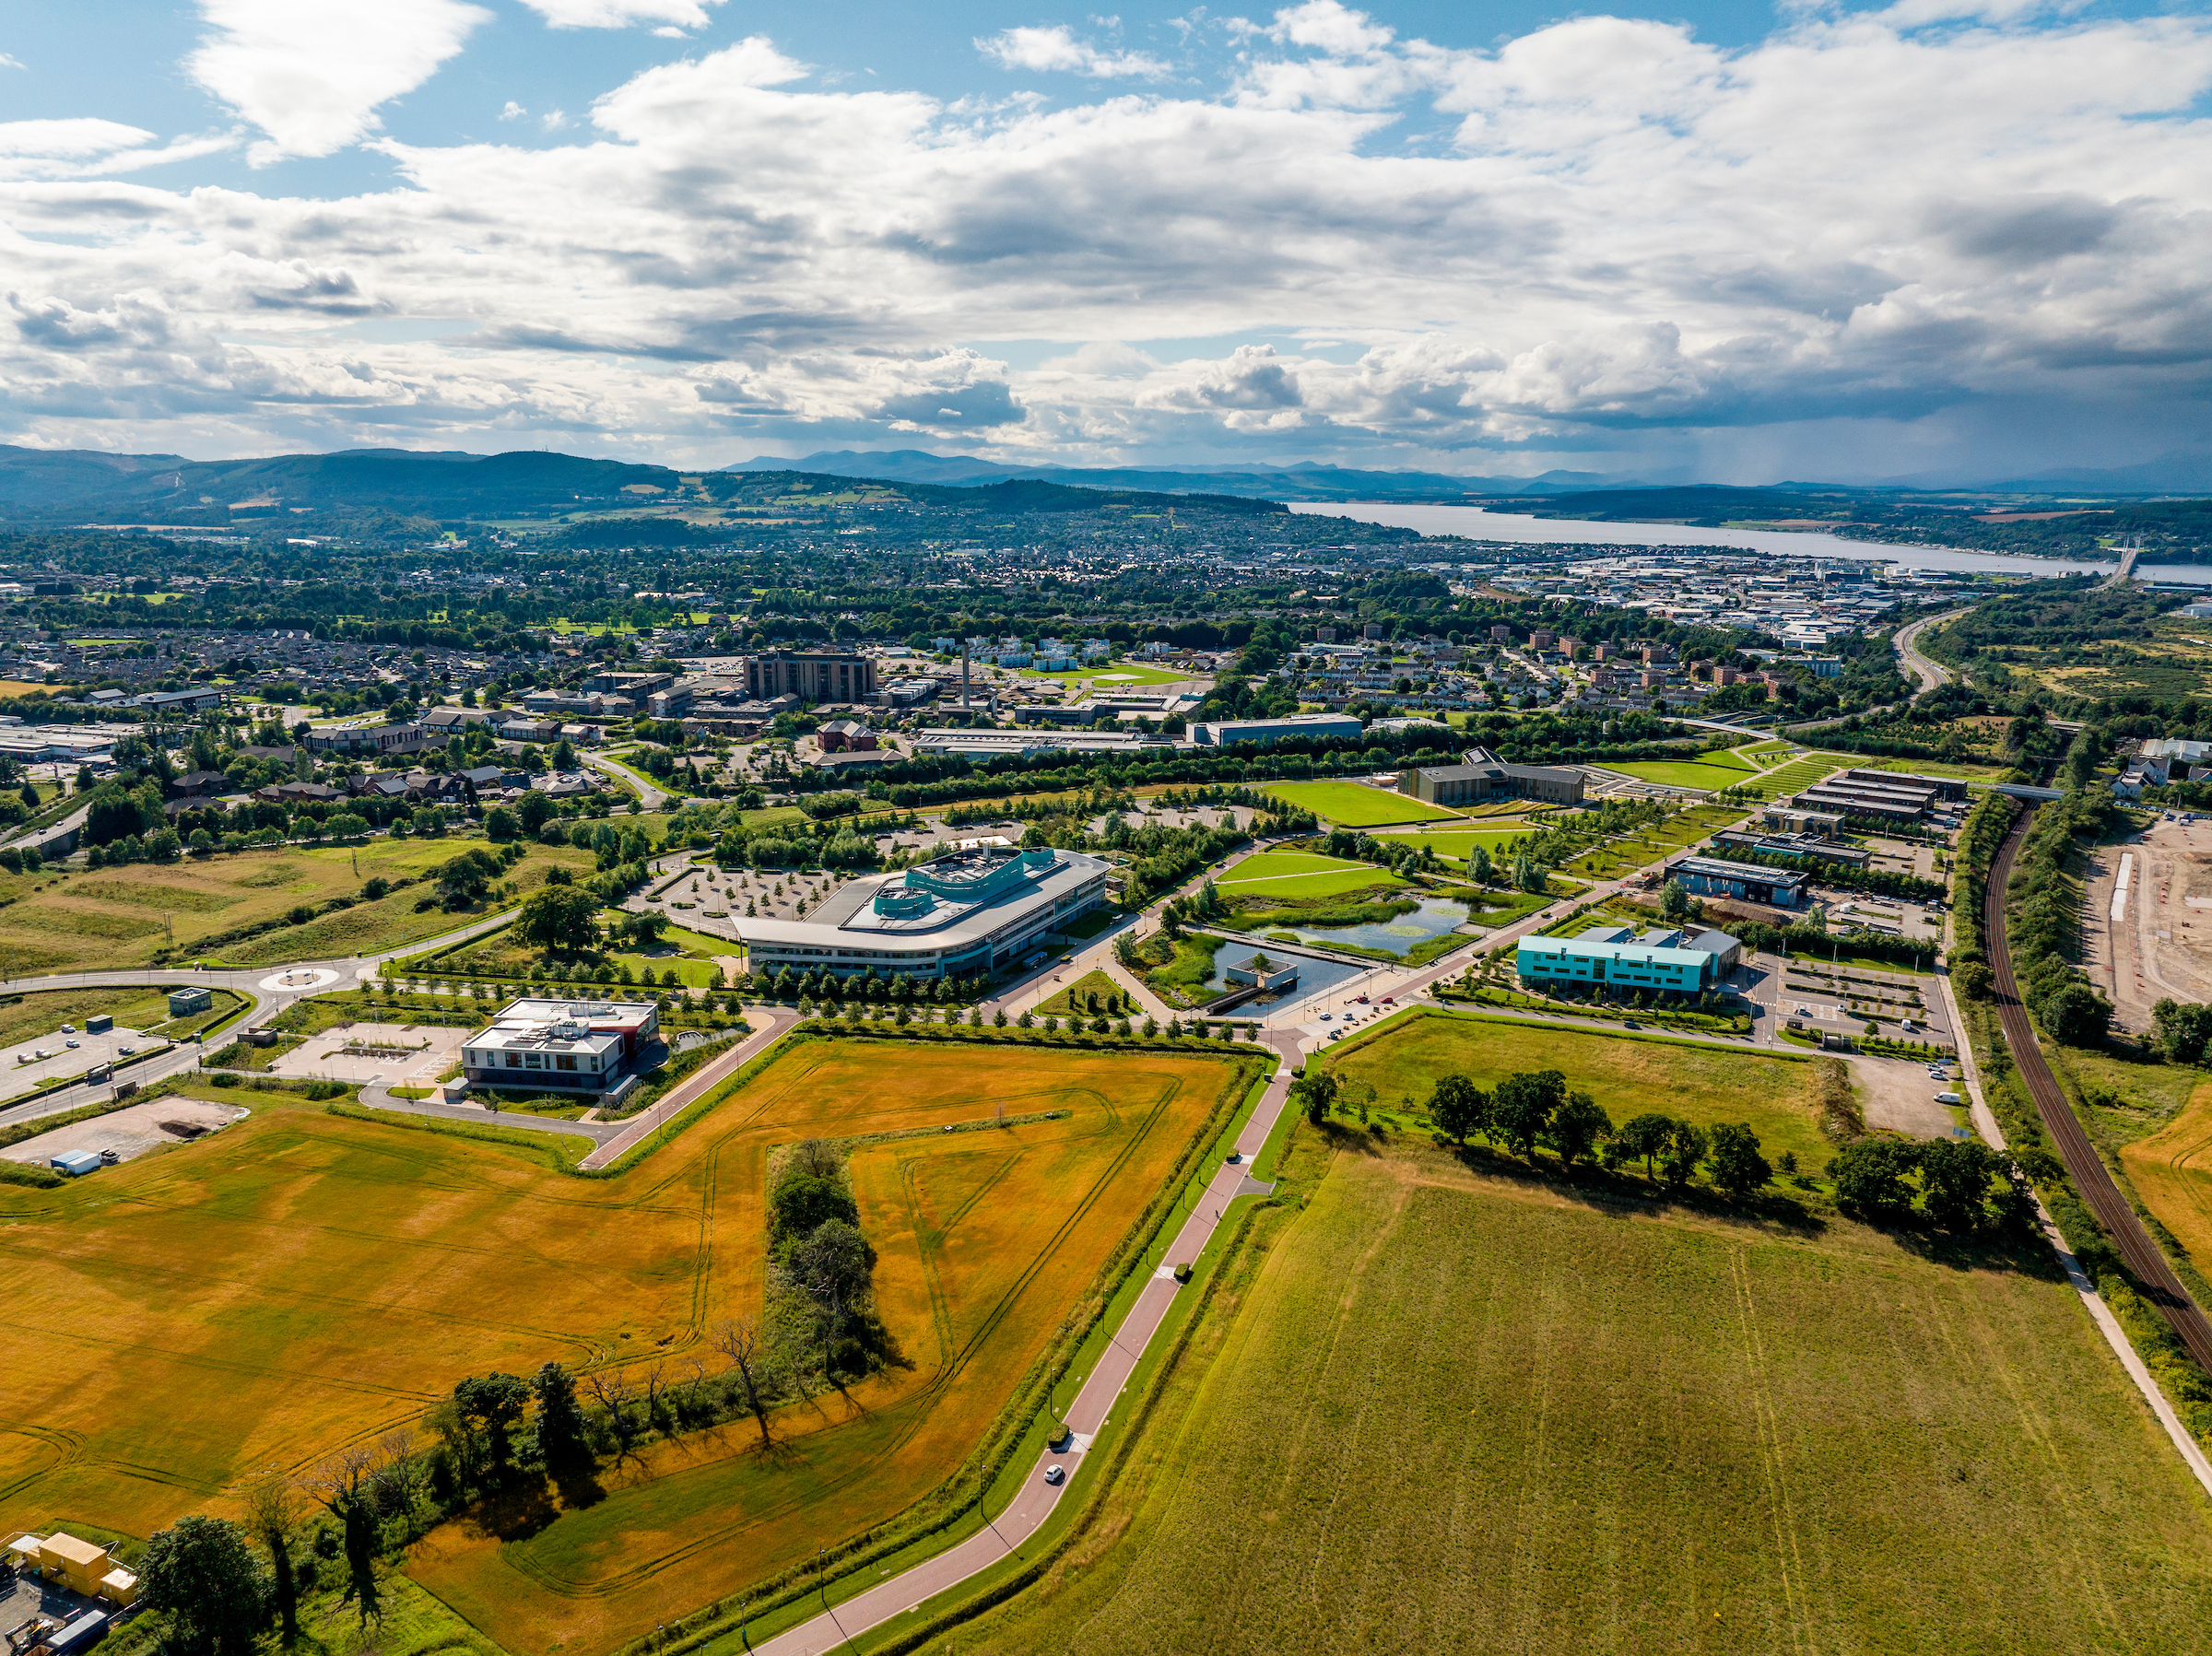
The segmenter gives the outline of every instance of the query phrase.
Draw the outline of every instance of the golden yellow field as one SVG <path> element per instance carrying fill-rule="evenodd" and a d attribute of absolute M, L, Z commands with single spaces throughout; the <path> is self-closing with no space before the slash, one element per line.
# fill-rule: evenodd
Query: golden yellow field
<path fill-rule="evenodd" d="M 2212 1082 L 2196 1087 L 2183 1110 L 2156 1133 L 2124 1145 L 2121 1159 L 2139 1194 L 2201 1269 L 2212 1269 Z"/>
<path fill-rule="evenodd" d="M 510 1650 L 600 1650 L 894 1515 L 957 1467 L 1220 1099 L 1250 1077 L 1252 1058 L 802 1039 L 672 1144 L 617 1180 L 580 1180 L 524 1150 L 329 1114 L 278 1094 L 229 1094 L 256 1112 L 238 1128 L 51 1192 L 0 1188 L 11 1266 L 11 1334 L 0 1355 L 0 1526 L 72 1520 L 141 1536 L 191 1509 L 222 1509 L 237 1478 L 265 1465 L 306 1468 L 338 1446 L 413 1423 L 462 1376 L 497 1368 L 526 1375 L 548 1358 L 581 1368 L 684 1361 L 721 1318 L 759 1308 L 765 1276 L 763 1186 L 768 1150 L 797 1137 L 912 1133 L 857 1147 L 851 1163 L 865 1229 L 877 1249 L 878 1309 L 911 1366 L 856 1387 L 849 1403 L 801 1405 L 782 1424 L 786 1451 L 763 1462 L 747 1425 L 647 1448 L 594 1503 L 504 1543 L 472 1524 L 448 1524 L 418 1548 L 410 1573 Z M 944 1123 L 985 1120 L 1001 1102 L 1011 1116 L 1067 1110 L 1062 1120 L 945 1135 Z"/>

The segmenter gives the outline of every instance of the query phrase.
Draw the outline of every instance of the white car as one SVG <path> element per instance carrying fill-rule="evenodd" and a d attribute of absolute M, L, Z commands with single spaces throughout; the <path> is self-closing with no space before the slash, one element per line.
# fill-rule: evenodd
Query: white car
<path fill-rule="evenodd" d="M 76 1033 L 76 1027 L 71 1023 L 65 1023 L 61 1028 L 61 1032 L 66 1035 Z"/>

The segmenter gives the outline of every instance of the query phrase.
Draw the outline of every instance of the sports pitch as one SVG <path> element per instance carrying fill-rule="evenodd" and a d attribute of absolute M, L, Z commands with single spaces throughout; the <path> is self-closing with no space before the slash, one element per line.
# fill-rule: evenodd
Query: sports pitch
<path fill-rule="evenodd" d="M 1047 1070 L 1027 1048 L 917 1046 L 890 1054 L 880 1040 L 794 1041 L 676 1140 L 619 1178 L 586 1181 L 556 1170 L 548 1151 L 336 1116 L 280 1094 L 229 1094 L 255 1113 L 226 1133 L 49 1192 L 0 1187 L 14 1251 L 11 1335 L 0 1358 L 10 1430 L 0 1434 L 0 1522 L 24 1527 L 63 1517 L 141 1537 L 189 1510 L 225 1510 L 237 1478 L 264 1465 L 305 1469 L 340 1445 L 410 1426 L 462 1376 L 497 1368 L 526 1375 L 550 1357 L 579 1368 L 683 1366 L 719 1320 L 759 1308 L 764 1276 L 763 1186 L 769 1148 L 803 1136 L 908 1135 L 858 1145 L 850 1162 L 865 1232 L 877 1250 L 877 1310 L 910 1364 L 783 1415 L 783 1452 L 763 1462 L 748 1425 L 655 1442 L 605 1480 L 605 1497 L 504 1542 L 467 1522 L 448 1523 L 415 1549 L 409 1573 L 509 1650 L 601 1650 L 901 1512 L 958 1467 L 1221 1099 L 1242 1093 L 1255 1061 L 1165 1052 L 1057 1052 Z M 1063 1119 L 946 1135 L 942 1124 L 987 1120 L 1001 1102 L 1012 1116 L 1066 1110 Z"/>
<path fill-rule="evenodd" d="M 1335 781 L 1312 782 L 1269 783 L 1265 791 L 1342 827 L 1357 828 L 1456 818 L 1458 814 L 1388 790 L 1357 782 Z"/>

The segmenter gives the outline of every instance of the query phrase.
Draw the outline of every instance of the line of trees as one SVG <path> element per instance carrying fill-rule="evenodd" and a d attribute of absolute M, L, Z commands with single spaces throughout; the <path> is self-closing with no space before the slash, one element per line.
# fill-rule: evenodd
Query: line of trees
<path fill-rule="evenodd" d="M 1477 1136 L 1524 1161 L 1535 1161 L 1538 1146 L 1550 1151 L 1565 1169 L 1594 1161 L 1615 1173 L 1641 1162 L 1645 1177 L 1677 1191 L 1689 1185 L 1702 1169 L 1712 1188 L 1738 1202 L 1753 1197 L 1773 1178 L 1773 1169 L 1761 1154 L 1758 1136 L 1747 1123 L 1716 1123 L 1708 1128 L 1659 1112 L 1644 1112 L 1617 1125 L 1589 1094 L 1570 1089 L 1562 1072 L 1548 1070 L 1508 1075 L 1487 1093 L 1463 1074 L 1446 1074 L 1434 1082 L 1426 1110 L 1438 1133 L 1463 1150 Z M 1324 1124 L 1346 1094 L 1334 1072 L 1310 1068 L 1292 1085 L 1292 1101 L 1314 1125 Z"/>

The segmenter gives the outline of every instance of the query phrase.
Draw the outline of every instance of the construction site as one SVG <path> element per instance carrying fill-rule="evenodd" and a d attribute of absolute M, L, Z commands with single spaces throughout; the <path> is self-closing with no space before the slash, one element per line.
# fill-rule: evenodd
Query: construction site
<path fill-rule="evenodd" d="M 2083 967 L 2114 1004 L 2114 1026 L 2137 1034 L 2149 1030 L 2152 1008 L 2161 998 L 2197 1004 L 2212 1001 L 2212 820 L 2189 821 L 2163 816 L 2136 836 L 2097 849 L 2089 871 L 2083 914 Z"/>

